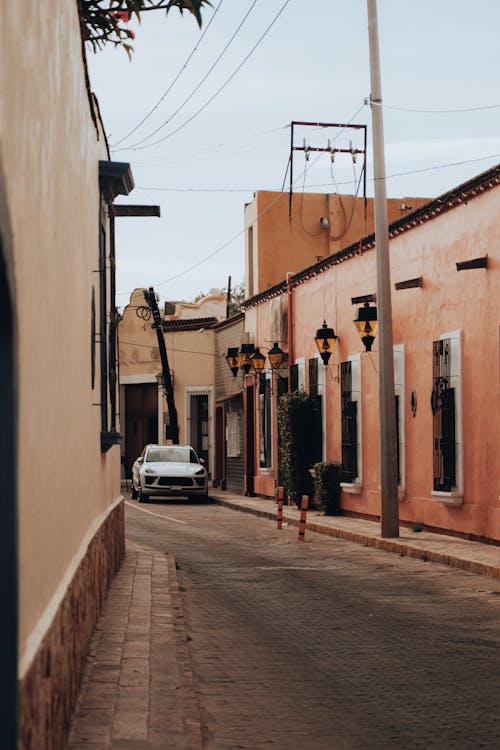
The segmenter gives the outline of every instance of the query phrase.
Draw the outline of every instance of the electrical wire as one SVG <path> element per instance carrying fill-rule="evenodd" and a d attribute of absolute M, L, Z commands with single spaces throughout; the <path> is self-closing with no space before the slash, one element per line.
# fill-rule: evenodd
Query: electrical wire
<path fill-rule="evenodd" d="M 481 157 L 453 162 L 444 163 L 440 165 L 386 175 L 386 180 L 398 177 L 427 172 L 451 167 L 462 166 L 462 165 L 492 159 L 500 159 L 500 153 L 495 153 Z M 222 192 L 255 192 L 255 187 L 243 188 L 181 188 L 147 187 L 136 186 L 135 189 L 165 192 L 207 192 L 211 193 Z M 326 183 L 312 183 L 308 188 L 317 188 L 328 187 L 333 183 L 330 182 Z M 352 180 L 335 181 L 335 187 L 352 184 Z M 270 192 L 283 192 L 283 188 L 274 187 L 261 189 Z M 376 179 L 367 177 L 367 181 L 373 183 Z"/>
<path fill-rule="evenodd" d="M 424 109 L 408 108 L 390 105 L 380 102 L 369 100 L 369 104 L 376 106 L 380 106 L 384 109 L 406 112 L 412 113 L 433 114 L 454 114 L 472 112 L 482 111 L 500 108 L 500 104 L 496 104 L 469 108 L 445 109 Z"/>
<path fill-rule="evenodd" d="M 161 138 L 148 144 L 132 146 L 127 150 L 142 150 L 146 148 L 152 147 L 166 140 L 174 135 L 187 125 L 209 106 L 209 105 L 226 87 L 246 63 L 277 21 L 279 17 L 291 0 L 285 0 L 280 9 L 271 22 L 248 53 L 232 73 L 207 101 L 186 120 L 174 130 Z"/>
<path fill-rule="evenodd" d="M 250 141 L 261 136 L 280 133 L 285 130 L 289 129 L 291 125 L 287 125 L 260 131 L 228 141 L 204 147 L 196 151 L 191 150 L 187 152 L 178 152 L 160 155 L 141 160 L 134 161 L 134 166 L 142 166 L 152 164 L 156 165 L 160 163 L 183 163 L 186 161 L 198 161 L 206 156 L 211 158 L 215 155 L 219 155 L 228 149 L 233 149 L 239 143 Z M 276 135 L 265 142 L 270 145 L 279 139 Z M 242 152 L 238 150 L 230 150 L 229 155 Z"/>
<path fill-rule="evenodd" d="M 465 164 L 474 163 L 491 159 L 496 159 L 500 158 L 500 153 L 494 153 L 485 156 L 453 162 L 444 163 L 440 165 L 391 174 L 386 176 L 386 180 L 409 175 L 422 173 L 445 168 L 461 166 Z M 221 252 L 233 242 L 245 233 L 244 229 L 237 233 L 222 245 L 207 256 L 183 271 L 155 285 L 158 286 L 168 283 L 194 270 Z M 254 223 L 262 217 L 287 195 L 287 193 L 280 192 L 277 198 L 265 209 L 256 218 Z M 171 191 L 183 192 L 194 191 L 205 192 L 209 189 L 186 189 L 152 188 L 150 186 L 149 190 Z M 332 183 L 318 183 L 310 187 L 327 187 Z M 350 124 L 353 120 L 361 111 L 365 105 L 363 105 L 352 117 L 347 124 Z M 116 296 L 122 296 L 129 295 L 131 292 L 118 292 Z M 306 169 L 312 167 L 321 156 L 321 153 Z M 303 172 L 294 181 L 294 185 L 303 178 Z M 337 182 L 335 186 L 346 184 L 350 184 L 351 180 L 344 182 Z M 361 182 L 361 172 L 358 184 L 358 192 Z M 234 192 L 243 190 L 244 189 L 229 189 Z M 374 178 L 369 178 L 369 182 L 375 182 Z M 340 131 L 335 140 L 340 136 L 342 131 Z"/>
<path fill-rule="evenodd" d="M 221 252 L 233 242 L 244 234 L 246 230 L 245 228 L 237 233 L 222 245 L 210 254 L 181 272 L 165 280 L 156 283 L 155 287 L 161 286 L 174 280 L 194 270 Z M 333 140 L 334 144 L 342 133 L 353 121 L 363 109 L 367 105 L 364 102 L 339 132 Z M 257 216 L 253 223 L 255 223 L 276 205 L 286 194 L 281 192 L 273 202 Z M 313 161 L 310 165 L 311 168 L 321 156 L 321 152 Z M 124 296 L 131 292 L 120 292 L 115 296 Z M 302 177 L 302 172 L 296 179 L 293 184 L 294 186 Z"/>
<path fill-rule="evenodd" d="M 119 140 L 110 146 L 111 149 L 115 148 L 139 129 L 149 118 L 156 110 L 170 92 L 181 75 L 188 65 L 209 29 L 220 8 L 222 5 L 224 0 L 220 0 L 211 17 L 188 57 L 164 93 L 146 115 L 135 127 Z"/>
<path fill-rule="evenodd" d="M 187 350 L 168 346 L 168 352 L 179 352 L 193 354 L 197 354 L 201 356 L 210 356 L 218 358 L 224 358 L 226 354 L 220 353 L 202 352 L 194 350 Z M 124 345 L 136 347 L 145 348 L 152 350 L 159 348 L 155 345 L 142 344 L 138 343 L 120 340 L 120 345 L 124 344 Z M 168 331 L 165 333 L 176 333 L 176 331 Z M 186 333 L 183 330 L 182 333 Z"/>
<path fill-rule="evenodd" d="M 331 173 L 333 182 L 336 188 L 341 205 L 344 217 L 344 229 L 338 236 L 332 235 L 330 236 L 334 241 L 338 241 L 342 239 L 351 227 L 355 212 L 356 202 L 361 184 L 365 168 L 365 165 L 363 164 L 358 181 L 356 186 L 355 164 L 353 162 L 354 179 L 355 193 L 352 200 L 352 208 L 349 220 L 347 222 L 346 212 L 344 207 L 342 198 L 338 190 L 338 187 L 333 174 L 333 168 L 331 168 Z"/>
<path fill-rule="evenodd" d="M 158 127 L 149 134 L 131 146 L 126 147 L 122 150 L 133 150 L 148 140 L 165 127 L 184 107 L 193 97 L 207 79 L 236 37 L 250 15 L 258 1 L 259 0 L 253 0 L 249 8 L 238 26 L 223 49 L 219 54 L 213 64 L 195 87 L 178 108 Z"/>

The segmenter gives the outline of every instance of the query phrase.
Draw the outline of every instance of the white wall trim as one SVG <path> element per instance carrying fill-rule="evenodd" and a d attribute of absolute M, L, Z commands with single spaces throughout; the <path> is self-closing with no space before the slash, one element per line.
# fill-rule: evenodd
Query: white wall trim
<path fill-rule="evenodd" d="M 157 378 L 156 374 L 148 373 L 143 373 L 145 374 L 120 375 L 119 381 L 120 385 L 138 384 L 147 383 L 157 383 Z"/>
<path fill-rule="evenodd" d="M 213 476 L 214 468 L 214 422 L 213 415 L 214 405 L 213 386 L 206 386 L 201 385 L 197 386 L 186 386 L 185 391 L 185 428 L 186 442 L 190 441 L 191 407 L 190 397 L 194 395 L 208 395 L 208 419 L 209 423 L 208 428 L 209 446 L 208 444 L 209 465 L 208 469 L 211 476 Z"/>
<path fill-rule="evenodd" d="M 454 505 L 460 505 L 463 501 L 464 484 L 463 469 L 463 415 L 462 392 L 462 331 L 459 329 L 446 333 L 440 335 L 439 340 L 450 339 L 451 343 L 450 384 L 455 390 L 455 440 L 456 462 L 456 484 L 452 491 L 448 493 L 431 491 L 431 495 L 438 502 Z"/>
<path fill-rule="evenodd" d="M 306 386 L 305 369 L 305 358 L 297 358 L 295 361 L 297 368 L 298 391 L 305 391 Z"/>

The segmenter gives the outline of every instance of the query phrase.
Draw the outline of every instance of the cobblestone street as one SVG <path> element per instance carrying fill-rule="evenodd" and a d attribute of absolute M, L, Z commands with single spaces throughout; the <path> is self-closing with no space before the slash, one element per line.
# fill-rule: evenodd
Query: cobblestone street
<path fill-rule="evenodd" d="M 129 539 L 175 555 L 184 604 L 194 677 L 203 720 L 204 748 L 215 750 L 276 748 L 280 750 L 317 750 L 411 748 L 497 748 L 500 743 L 499 697 L 500 581 L 307 532 L 305 543 L 297 543 L 297 528 L 285 527 L 280 533 L 273 522 L 212 505 L 159 502 L 141 506 L 135 503 L 127 506 L 127 527 Z"/>

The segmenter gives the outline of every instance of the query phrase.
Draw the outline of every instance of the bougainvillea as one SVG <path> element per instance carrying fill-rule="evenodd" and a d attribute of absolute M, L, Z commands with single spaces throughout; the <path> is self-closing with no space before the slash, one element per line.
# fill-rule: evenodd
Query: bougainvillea
<path fill-rule="evenodd" d="M 140 23 L 142 13 L 146 11 L 157 11 L 164 10 L 167 14 L 172 8 L 176 8 L 182 13 L 186 10 L 194 16 L 201 27 L 202 21 L 201 10 L 204 5 L 211 6 L 210 0 L 79 0 L 80 12 L 84 40 L 90 44 L 94 51 L 102 49 L 107 43 L 124 48 L 130 56 L 132 49 L 130 42 L 135 36 L 134 32 L 127 27 L 128 21 L 135 16 Z"/>

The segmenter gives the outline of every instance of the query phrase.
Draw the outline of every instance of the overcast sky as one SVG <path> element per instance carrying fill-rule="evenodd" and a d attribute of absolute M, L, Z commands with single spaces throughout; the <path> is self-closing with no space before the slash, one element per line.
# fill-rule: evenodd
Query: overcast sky
<path fill-rule="evenodd" d="M 87 53 L 93 90 L 97 95 L 114 160 L 130 162 L 137 188 L 123 202 L 160 204 L 162 218 L 123 218 L 117 220 L 117 305 L 126 305 L 132 288 L 153 285 L 162 299 L 191 300 L 201 291 L 241 282 L 244 275 L 243 207 L 258 189 L 282 189 L 290 151 L 290 121 L 368 124 L 367 195 L 372 195 L 371 109 L 363 103 L 370 90 L 366 0 L 212 0 L 212 9 L 204 10 L 201 32 L 192 16 L 172 10 L 166 19 L 163 11 L 144 13 L 141 25 L 131 21 L 128 27 L 136 33 L 132 63 L 122 49 Z M 500 162 L 500 103 L 499 76 L 500 2 L 496 0 L 378 0 L 386 153 L 387 191 L 389 196 L 436 196 Z M 312 154 L 308 163 L 301 152 L 294 152 L 295 191 L 354 192 L 361 168 L 349 155 L 338 154 L 332 166 L 329 155 Z M 339 148 L 362 145 L 354 131 L 297 129 L 296 145 L 326 146 L 328 139 Z"/>

